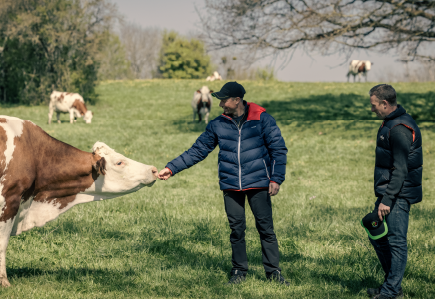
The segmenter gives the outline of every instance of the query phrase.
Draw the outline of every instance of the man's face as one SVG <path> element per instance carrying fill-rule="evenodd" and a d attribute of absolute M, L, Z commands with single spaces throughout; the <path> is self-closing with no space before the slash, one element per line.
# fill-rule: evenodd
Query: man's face
<path fill-rule="evenodd" d="M 378 118 L 383 120 L 389 113 L 386 111 L 389 110 L 385 108 L 387 108 L 386 101 L 384 101 L 380 102 L 378 98 L 374 95 L 370 97 L 371 109 L 372 112 L 376 113 L 376 114 Z"/>
<path fill-rule="evenodd" d="M 238 106 L 238 105 L 240 102 L 240 98 L 236 97 L 237 98 L 229 98 L 224 100 L 220 100 L 219 106 L 223 108 L 224 111 L 222 112 L 226 115 L 233 115 L 236 113 Z"/>

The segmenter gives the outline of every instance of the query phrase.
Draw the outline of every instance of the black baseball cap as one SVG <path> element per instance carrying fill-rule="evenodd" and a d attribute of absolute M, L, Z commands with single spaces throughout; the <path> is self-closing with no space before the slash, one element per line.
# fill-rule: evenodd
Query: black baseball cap
<path fill-rule="evenodd" d="M 223 100 L 232 97 L 238 97 L 243 98 L 246 92 L 243 86 L 240 84 L 234 81 L 235 82 L 228 82 L 223 86 L 219 92 L 216 92 L 212 93 L 212 96 L 218 98 L 219 100 Z"/>
<path fill-rule="evenodd" d="M 371 239 L 376 240 L 388 234 L 388 227 L 386 221 L 382 220 L 382 221 L 379 220 L 378 211 L 376 210 L 370 213 L 369 213 L 361 220 L 361 224 L 365 229 L 368 235 Z"/>

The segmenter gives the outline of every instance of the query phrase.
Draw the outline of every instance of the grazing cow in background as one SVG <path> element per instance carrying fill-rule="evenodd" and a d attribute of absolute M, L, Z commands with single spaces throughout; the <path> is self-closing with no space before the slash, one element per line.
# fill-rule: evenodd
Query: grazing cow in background
<path fill-rule="evenodd" d="M 349 83 L 349 79 L 350 75 L 353 75 L 354 79 L 354 83 L 355 81 L 355 76 L 358 75 L 359 81 L 360 83 L 361 81 L 361 73 L 365 78 L 366 83 L 367 81 L 367 72 L 370 71 L 371 67 L 374 63 L 373 63 L 368 60 L 352 60 L 349 66 L 349 70 L 347 74 L 347 80 Z"/>
<path fill-rule="evenodd" d="M 213 75 L 207 77 L 206 80 L 207 81 L 223 80 L 222 79 L 222 78 L 216 70 L 213 74 Z"/>
<path fill-rule="evenodd" d="M 349 83 L 349 76 L 353 74 L 354 80 L 355 83 L 355 76 L 358 75 L 359 81 L 360 83 L 361 79 L 361 73 L 365 78 L 366 83 L 367 81 L 367 72 L 370 71 L 371 67 L 374 63 L 373 63 L 368 60 L 352 60 L 349 66 L 349 70 L 347 74 L 347 80 Z"/>
<path fill-rule="evenodd" d="M 10 286 L 7 278 L 6 267 L 6 251 L 10 236 L 15 236 L 34 227 L 41 227 L 47 222 L 55 219 L 61 214 L 77 204 L 118 197 L 138 190 L 146 186 L 151 187 L 157 178 L 157 167 L 143 164 L 127 158 L 118 153 L 102 142 L 96 142 L 92 149 L 92 153 L 85 152 L 52 137 L 33 123 L 12 117 L 0 115 L 0 282 L 1 286 Z M 36 253 L 36 248 L 28 248 Z"/>
<path fill-rule="evenodd" d="M 53 112 L 56 111 L 57 115 L 57 122 L 60 123 L 60 113 L 69 113 L 70 119 L 70 123 L 73 123 L 75 121 L 74 117 L 82 117 L 86 123 L 91 123 L 92 118 L 94 114 L 89 110 L 87 110 L 83 97 L 76 93 L 72 93 L 64 92 L 53 91 L 50 97 L 49 109 L 48 118 L 48 124 L 50 124 L 52 119 Z"/>
<path fill-rule="evenodd" d="M 197 90 L 194 94 L 191 104 L 191 106 L 193 110 L 193 121 L 195 121 L 196 116 L 198 113 L 199 121 L 197 122 L 201 122 L 203 118 L 204 119 L 206 124 L 208 123 L 208 119 L 212 104 L 212 98 L 211 93 L 214 92 L 207 87 L 208 86 L 204 86 L 199 90 Z"/>

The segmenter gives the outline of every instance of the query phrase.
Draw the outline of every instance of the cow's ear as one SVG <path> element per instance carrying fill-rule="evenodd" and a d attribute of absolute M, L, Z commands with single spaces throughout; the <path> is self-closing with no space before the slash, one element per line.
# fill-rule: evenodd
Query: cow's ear
<path fill-rule="evenodd" d="M 92 166 L 93 166 L 93 169 L 100 175 L 105 175 L 106 173 L 106 161 L 104 157 L 100 157 L 99 155 L 94 152 L 93 154 L 93 158 L 94 162 Z"/>
<path fill-rule="evenodd" d="M 213 90 L 210 90 L 210 94 L 214 92 Z"/>
<path fill-rule="evenodd" d="M 94 115 L 93 111 L 92 114 L 93 115 Z"/>
<path fill-rule="evenodd" d="M 201 91 L 199 90 L 197 90 L 197 93 L 201 93 Z"/>
<path fill-rule="evenodd" d="M 373 61 L 372 63 L 371 61 L 371 65 L 374 65 Z"/>

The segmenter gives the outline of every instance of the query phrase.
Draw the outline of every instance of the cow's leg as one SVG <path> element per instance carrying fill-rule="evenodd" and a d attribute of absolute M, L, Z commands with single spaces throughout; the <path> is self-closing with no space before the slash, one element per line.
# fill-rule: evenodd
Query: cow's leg
<path fill-rule="evenodd" d="M 57 112 L 57 123 L 60 124 L 61 123 L 60 118 L 60 112 Z"/>
<path fill-rule="evenodd" d="M 7 278 L 6 265 L 6 253 L 9 240 L 15 218 L 15 217 L 5 222 L 1 221 L 0 224 L 0 283 L 2 287 L 6 287 L 10 286 L 10 284 Z"/>
<path fill-rule="evenodd" d="M 7 278 L 6 265 L 6 253 L 9 240 L 10 236 L 14 223 L 15 218 L 17 214 L 19 208 L 20 196 L 16 196 L 16 198 L 10 201 L 6 201 L 1 195 L 0 198 L 0 206 L 4 206 L 4 207 L 0 216 L 0 283 L 2 287 L 6 287 L 11 286 Z"/>
<path fill-rule="evenodd" d="M 205 123 L 208 124 L 209 112 L 207 112 L 205 116 Z"/>
<path fill-rule="evenodd" d="M 199 118 L 198 122 L 201 122 L 202 120 L 202 114 L 200 113 L 198 113 L 198 118 Z"/>
<path fill-rule="evenodd" d="M 52 117 L 54 110 L 52 106 L 50 104 L 49 108 L 48 119 L 48 124 L 51 124 L 52 118 Z"/>
<path fill-rule="evenodd" d="M 71 124 L 74 123 L 74 112 L 75 111 L 71 110 L 69 111 L 70 121 Z"/>

